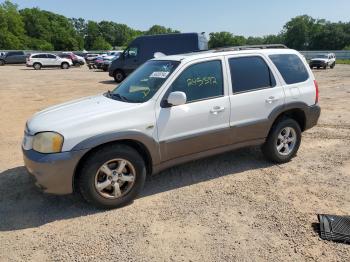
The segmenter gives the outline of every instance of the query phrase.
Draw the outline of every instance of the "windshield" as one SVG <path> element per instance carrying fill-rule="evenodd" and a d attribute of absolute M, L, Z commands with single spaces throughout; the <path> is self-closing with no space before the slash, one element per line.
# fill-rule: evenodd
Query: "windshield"
<path fill-rule="evenodd" d="M 328 58 L 328 56 L 326 55 L 317 55 L 316 58 Z"/>
<path fill-rule="evenodd" d="M 176 68 L 180 63 L 177 61 L 172 61 L 152 60 L 147 62 L 140 67 L 120 84 L 120 85 L 111 92 L 107 93 L 110 98 L 117 99 L 125 102 L 138 103 L 142 103 L 147 101 L 152 98 L 155 93 L 156 93 L 166 80 Z"/>

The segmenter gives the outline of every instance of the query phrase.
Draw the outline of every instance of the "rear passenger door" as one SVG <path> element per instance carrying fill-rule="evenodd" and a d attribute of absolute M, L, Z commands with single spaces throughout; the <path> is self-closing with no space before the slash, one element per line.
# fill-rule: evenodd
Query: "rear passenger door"
<path fill-rule="evenodd" d="M 285 94 L 282 86 L 277 78 L 270 61 L 263 56 L 258 54 L 227 56 L 226 61 L 228 65 L 228 73 L 230 80 L 230 98 L 231 108 L 230 123 L 233 133 L 233 143 L 242 142 L 266 137 L 269 130 L 269 125 L 268 118 L 271 112 L 276 108 L 284 104 L 284 100 Z"/>
<path fill-rule="evenodd" d="M 47 65 L 50 66 L 57 66 L 58 64 L 58 60 L 56 56 L 51 54 L 47 54 Z"/>

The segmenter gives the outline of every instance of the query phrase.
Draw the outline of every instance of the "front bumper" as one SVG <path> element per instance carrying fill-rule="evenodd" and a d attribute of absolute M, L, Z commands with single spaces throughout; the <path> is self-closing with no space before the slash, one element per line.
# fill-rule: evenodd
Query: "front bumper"
<path fill-rule="evenodd" d="M 323 61 L 312 61 L 309 63 L 310 67 L 323 67 L 327 65 L 327 63 Z"/>
<path fill-rule="evenodd" d="M 45 154 L 39 153 L 33 150 L 26 150 L 22 149 L 24 161 L 27 171 L 35 177 L 37 181 L 37 185 L 46 193 L 59 194 L 69 194 L 73 192 L 73 179 L 76 167 L 79 161 L 82 157 L 88 150 L 84 150 L 49 154 Z"/>
<path fill-rule="evenodd" d="M 308 111 L 306 115 L 306 119 L 305 130 L 309 129 L 316 125 L 317 125 L 318 120 L 320 116 L 321 110 L 320 106 L 317 104 L 314 105 L 309 107 L 308 106 Z"/>

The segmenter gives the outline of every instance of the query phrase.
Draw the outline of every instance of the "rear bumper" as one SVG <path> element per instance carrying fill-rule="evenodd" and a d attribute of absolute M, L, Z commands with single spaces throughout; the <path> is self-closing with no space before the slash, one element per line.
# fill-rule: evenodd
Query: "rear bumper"
<path fill-rule="evenodd" d="M 67 152 L 51 154 L 42 154 L 37 152 L 33 150 L 24 150 L 22 149 L 24 161 L 27 171 L 35 177 L 37 181 L 37 185 L 46 193 L 59 194 L 69 194 L 73 192 L 73 179 L 76 167 L 79 161 L 82 157 L 88 150 L 84 150 Z"/>
<path fill-rule="evenodd" d="M 317 125 L 318 120 L 320 116 L 321 110 L 320 106 L 317 104 L 314 105 L 309 107 L 308 108 L 308 112 L 306 112 L 306 119 L 305 130 L 309 129 L 316 125 Z"/>

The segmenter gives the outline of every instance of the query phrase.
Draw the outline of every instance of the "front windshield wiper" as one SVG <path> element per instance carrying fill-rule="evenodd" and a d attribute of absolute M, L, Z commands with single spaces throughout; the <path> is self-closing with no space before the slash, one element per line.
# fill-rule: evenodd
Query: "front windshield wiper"
<path fill-rule="evenodd" d="M 116 98 L 121 101 L 126 102 L 131 102 L 128 98 L 124 96 L 117 93 L 112 93 L 109 89 L 106 95 L 108 97 L 114 99 L 112 98 Z"/>

